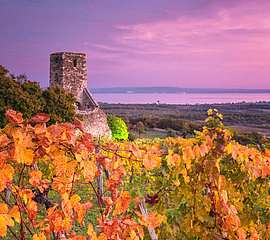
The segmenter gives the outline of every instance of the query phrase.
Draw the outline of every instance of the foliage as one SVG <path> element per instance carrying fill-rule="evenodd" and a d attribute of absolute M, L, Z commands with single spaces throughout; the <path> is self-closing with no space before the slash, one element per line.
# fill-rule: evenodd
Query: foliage
<path fill-rule="evenodd" d="M 43 107 L 43 112 L 49 114 L 51 118 L 51 122 L 55 123 L 55 122 L 59 121 L 64 122 L 70 122 L 73 120 L 75 113 L 75 99 L 73 95 L 65 93 L 64 90 L 58 87 L 53 86 L 46 89 L 42 92 L 42 96 L 45 102 L 44 109 Z"/>
<path fill-rule="evenodd" d="M 175 119 L 175 115 L 174 117 L 163 117 L 155 118 L 151 117 L 135 118 L 130 119 L 131 124 L 135 125 L 133 126 L 134 130 L 137 131 L 137 124 L 141 123 L 146 127 L 151 128 L 170 129 L 181 132 L 185 134 L 189 134 L 188 133 L 192 134 L 194 130 L 199 130 L 201 127 L 201 125 L 197 123 L 187 120 L 179 119 Z"/>
<path fill-rule="evenodd" d="M 51 122 L 62 121 L 71 121 L 75 114 L 75 101 L 74 97 L 70 94 L 65 93 L 62 89 L 56 88 L 51 88 L 42 90 L 38 82 L 32 82 L 28 81 L 26 77 L 22 75 L 16 78 L 9 75 L 9 71 L 0 65 L 0 127 L 3 127 L 7 122 L 4 114 L 7 109 L 11 108 L 23 113 L 25 118 L 29 118 L 35 114 L 42 112 L 47 113 L 52 116 Z"/>
<path fill-rule="evenodd" d="M 115 116 L 110 114 L 109 116 L 108 114 L 108 124 L 112 132 L 112 137 L 117 140 L 127 140 L 129 135 L 127 126 L 124 120 L 120 117 Z"/>
<path fill-rule="evenodd" d="M 109 240 L 129 240 L 150 239 L 146 231 L 155 228 L 160 239 L 238 239 L 242 240 L 269 239 L 270 229 L 269 181 L 270 175 L 270 149 L 258 149 L 241 145 L 232 139 L 232 134 L 222 125 L 222 115 L 215 110 L 209 109 L 206 125 L 194 138 L 141 139 L 133 142 L 122 142 L 105 140 L 101 142 L 94 142 L 89 134 L 83 132 L 79 124 L 64 123 L 46 126 L 50 118 L 45 114 L 40 114 L 33 117 L 27 122 L 23 122 L 22 114 L 9 110 L 6 115 L 10 123 L 0 132 L 0 205 L 0 236 L 9 239 L 59 239 L 84 240 L 88 239 Z M 148 214 L 143 213 L 141 207 L 145 201 L 148 206 Z M 97 180 L 104 179 L 104 184 L 96 184 Z"/>
<path fill-rule="evenodd" d="M 267 145 L 269 146 L 270 142 L 270 139 L 256 132 L 250 132 L 245 133 L 241 132 L 235 132 L 234 137 L 235 140 L 240 143 L 244 145 L 248 145 L 258 147 L 262 149 Z"/>
<path fill-rule="evenodd" d="M 0 221 L 0 237 L 20 239 L 87 239 L 87 235 L 92 239 L 143 239 L 143 225 L 157 227 L 163 218 L 158 214 L 153 212 L 147 219 L 134 211 L 138 203 L 136 198 L 130 196 L 129 192 L 125 189 L 122 180 L 125 174 L 123 164 L 116 159 L 107 160 L 102 154 L 95 154 L 98 150 L 89 134 L 83 132 L 79 124 L 62 123 L 45 127 L 50 118 L 45 114 L 34 115 L 28 122 L 23 122 L 22 114 L 8 109 L 6 116 L 10 123 L 0 132 L 0 159 L 1 163 L 0 178 L 0 196 L 1 200 Z M 110 176 L 106 181 L 106 196 L 99 195 L 94 182 L 99 174 L 98 163 L 110 172 Z M 85 220 L 90 211 L 97 212 L 95 224 Z M 84 195 L 79 195 L 81 188 L 85 188 Z M 80 233 L 75 232 L 76 226 L 80 226 Z"/>
<path fill-rule="evenodd" d="M 221 121 L 223 116 L 215 110 L 209 110 L 209 116 L 206 120 L 206 125 L 201 132 L 196 132 L 196 137 L 187 139 L 181 138 L 174 138 L 147 140 L 140 139 L 133 143 L 114 144 L 113 150 L 117 152 L 117 156 L 122 156 L 129 179 L 129 188 L 132 195 L 143 197 L 152 209 L 167 216 L 167 223 L 162 225 L 160 229 L 160 239 L 269 239 L 270 208 L 269 201 L 270 149 L 261 150 L 241 145 L 232 139 L 232 133 L 225 129 Z"/>

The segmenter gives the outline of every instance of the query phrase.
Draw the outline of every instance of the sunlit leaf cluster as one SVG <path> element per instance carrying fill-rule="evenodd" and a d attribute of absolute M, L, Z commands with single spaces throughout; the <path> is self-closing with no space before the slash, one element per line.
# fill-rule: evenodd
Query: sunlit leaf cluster
<path fill-rule="evenodd" d="M 47 239 L 56 240 L 61 239 L 84 240 L 128 240 L 151 239 L 153 231 L 161 239 L 239 239 L 244 240 L 269 239 L 270 221 L 270 149 L 260 150 L 241 145 L 232 140 L 232 133 L 222 125 L 222 115 L 216 110 L 209 109 L 204 129 L 193 138 L 139 139 L 133 142 L 124 141 L 118 142 L 111 140 L 93 140 L 91 135 L 84 132 L 79 122 L 72 123 L 60 123 L 50 126 L 46 124 L 50 118 L 44 114 L 39 114 L 24 122 L 21 114 L 11 110 L 5 112 L 9 123 L 0 133 L 0 237 L 7 239 L 27 239 L 42 240 Z M 147 206 L 147 211 L 143 211 L 143 206 Z"/>

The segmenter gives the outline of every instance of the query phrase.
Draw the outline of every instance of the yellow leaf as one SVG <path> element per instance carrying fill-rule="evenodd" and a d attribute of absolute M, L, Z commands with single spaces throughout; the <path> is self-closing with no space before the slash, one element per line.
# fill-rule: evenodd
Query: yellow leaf
<path fill-rule="evenodd" d="M 0 237 L 2 237 L 6 236 L 7 230 L 7 226 L 3 217 L 1 215 L 0 217 Z"/>
<path fill-rule="evenodd" d="M 18 147 L 18 145 L 15 149 L 15 153 L 14 157 L 15 159 L 18 163 L 22 163 L 27 165 L 31 165 L 33 161 L 34 155 L 34 153 L 32 149 L 27 149 L 24 147 Z"/>
<path fill-rule="evenodd" d="M 39 234 L 34 234 L 33 236 L 33 240 L 46 240 L 46 238 L 44 234 L 45 233 L 37 233 Z"/>
<path fill-rule="evenodd" d="M 208 116 L 212 115 L 213 113 L 213 109 L 209 109 L 207 112 Z"/>
<path fill-rule="evenodd" d="M 8 208 L 7 204 L 3 203 L 0 203 L 0 214 L 7 214 L 8 212 Z"/>
<path fill-rule="evenodd" d="M 81 200 L 80 196 L 77 194 L 75 194 L 71 196 L 70 201 L 71 202 L 73 206 Z"/>
<path fill-rule="evenodd" d="M 8 206 L 6 204 L 2 203 L 0 205 L 0 237 L 2 237 L 6 236 L 7 230 L 7 226 L 14 226 L 14 222 L 10 216 L 8 214 Z"/>
<path fill-rule="evenodd" d="M 105 234 L 101 233 L 98 237 L 97 240 L 108 240 L 108 239 Z M 91 240 L 92 240 L 92 239 L 91 238 Z"/>
<path fill-rule="evenodd" d="M 189 183 L 190 181 L 190 179 L 187 173 L 187 171 L 185 168 L 180 171 L 180 172 L 182 175 L 184 179 L 185 183 Z"/>
<path fill-rule="evenodd" d="M 95 231 L 94 230 L 93 226 L 90 222 L 88 225 L 88 228 L 87 233 L 89 237 L 90 235 L 91 239 L 92 240 L 97 240 L 97 236 Z"/>

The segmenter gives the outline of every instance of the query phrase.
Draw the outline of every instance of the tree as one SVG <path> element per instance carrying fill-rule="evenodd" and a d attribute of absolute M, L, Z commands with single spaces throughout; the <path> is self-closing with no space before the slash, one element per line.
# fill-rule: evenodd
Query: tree
<path fill-rule="evenodd" d="M 125 122 L 122 118 L 112 115 L 108 115 L 108 124 L 112 132 L 112 137 L 117 140 L 127 140 L 129 135 L 127 126 Z"/>
<path fill-rule="evenodd" d="M 8 75 L 9 72 L 4 67 L 0 66 L 0 124 L 2 128 L 5 125 L 6 121 L 4 114 L 7 109 L 12 108 L 23 113 L 26 118 L 29 118 L 34 112 L 38 112 L 43 110 L 39 103 L 36 102 L 34 97 L 31 96 L 28 92 L 23 89 L 19 82 L 12 78 Z"/>
<path fill-rule="evenodd" d="M 75 98 L 71 94 L 65 93 L 63 89 L 57 88 L 51 88 L 42 90 L 39 83 L 29 81 L 25 75 L 23 75 L 24 81 L 20 80 L 20 77 L 12 77 L 12 76 L 7 69 L 0 65 L 0 127 L 3 127 L 6 123 L 6 119 L 4 115 L 5 111 L 10 108 L 22 112 L 25 118 L 29 118 L 35 114 L 40 112 L 44 112 L 51 115 L 51 124 L 57 120 L 62 121 L 71 121 L 75 114 Z"/>
<path fill-rule="evenodd" d="M 44 107 L 43 112 L 49 114 L 51 118 L 51 122 L 54 123 L 57 121 L 64 122 L 69 122 L 73 120 L 75 113 L 75 98 L 72 94 L 68 93 L 66 93 L 63 89 L 53 86 L 55 87 L 50 87 L 42 92 L 42 98 L 44 99 L 45 103 Z"/>

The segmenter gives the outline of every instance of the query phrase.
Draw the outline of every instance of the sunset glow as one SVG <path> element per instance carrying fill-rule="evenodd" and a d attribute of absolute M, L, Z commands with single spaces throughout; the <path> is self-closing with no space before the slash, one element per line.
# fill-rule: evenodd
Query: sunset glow
<path fill-rule="evenodd" d="M 75 51 L 87 53 L 88 59 L 88 77 L 89 87 L 142 86 L 162 86 L 222 88 L 270 88 L 270 2 L 266 0 L 255 1 L 247 0 L 221 0 L 217 1 L 205 0 L 188 0 L 184 1 L 174 0 L 144 0 L 124 1 L 118 0 L 108 1 L 104 0 L 84 1 L 56 1 L 52 0 L 38 1 L 17 0 L 13 1 L 3 0 L 0 7 L 1 36 L 0 41 L 1 50 L 0 62 L 16 74 L 25 73 L 33 80 L 40 81 L 43 87 L 48 85 L 49 71 L 49 53 L 57 51 Z"/>

